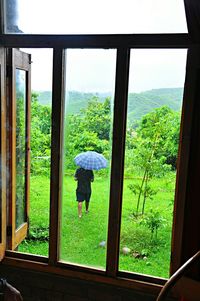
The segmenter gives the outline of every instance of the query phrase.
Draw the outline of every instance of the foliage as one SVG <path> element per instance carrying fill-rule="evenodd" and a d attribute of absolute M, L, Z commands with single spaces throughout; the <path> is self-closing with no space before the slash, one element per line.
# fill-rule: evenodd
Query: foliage
<path fill-rule="evenodd" d="M 157 193 L 157 190 L 154 189 L 150 187 L 147 183 L 147 178 L 146 181 L 145 185 L 137 184 L 129 184 L 128 188 L 131 190 L 134 195 L 139 196 L 137 200 L 137 202 L 136 213 L 133 212 L 133 215 L 137 217 L 139 212 L 140 198 L 140 196 L 143 196 L 143 202 L 141 214 L 143 215 L 144 213 L 146 201 L 148 199 L 152 200 L 154 195 Z"/>
<path fill-rule="evenodd" d="M 128 98 L 128 119 L 132 122 L 136 120 L 141 120 L 142 117 L 153 110 L 164 105 L 166 105 L 175 111 L 180 111 L 183 95 L 183 88 L 163 88 L 161 89 L 154 89 L 147 91 L 139 93 L 129 93 Z M 94 97 L 98 97 L 99 102 L 104 102 L 106 97 L 111 97 L 111 93 L 88 93 L 77 91 L 68 91 L 67 96 L 67 102 L 70 104 L 67 108 L 67 114 L 73 115 L 80 114 L 80 110 L 87 108 L 89 101 Z M 45 105 L 49 104 L 52 97 L 51 91 L 38 91 L 38 99 L 40 104 Z"/>
<path fill-rule="evenodd" d="M 156 192 L 151 190 L 149 183 L 153 176 L 157 176 L 158 177 L 165 174 L 171 167 L 168 161 L 174 157 L 174 161 L 176 161 L 178 143 L 179 125 L 179 120 L 176 113 L 166 106 L 154 110 L 143 117 L 137 129 L 132 132 L 132 136 L 129 134 L 127 147 L 132 147 L 131 152 L 132 155 L 129 159 L 129 165 L 132 159 L 132 164 L 142 175 L 140 184 L 130 186 L 131 191 L 137 196 L 136 216 L 137 214 L 138 216 L 141 199 L 142 197 L 142 205 L 141 214 L 144 214 L 146 199 L 148 198 L 152 199 L 152 195 Z M 131 151 L 127 148 L 127 152 Z"/>
<path fill-rule="evenodd" d="M 34 226 L 36 227 L 30 227 L 30 229 L 27 237 L 26 240 L 31 241 L 29 240 L 35 241 L 33 240 L 42 241 L 48 241 L 49 239 L 49 228 L 47 227 L 38 227 Z"/>
<path fill-rule="evenodd" d="M 16 102 L 16 225 L 17 227 L 23 223 L 24 221 L 24 214 L 23 216 L 24 208 L 25 185 L 25 153 L 26 139 L 25 141 L 26 133 L 25 108 L 25 101 L 23 93 L 17 89 L 16 90 L 17 95 Z"/>
<path fill-rule="evenodd" d="M 154 210 L 151 208 L 147 215 L 143 218 L 142 223 L 144 223 L 144 225 L 146 225 L 151 232 L 151 239 L 155 238 L 156 240 L 157 238 L 157 234 L 158 230 L 163 224 L 165 220 L 161 215 L 159 211 L 155 210 Z"/>
<path fill-rule="evenodd" d="M 173 110 L 178 112 L 181 110 L 181 106 L 183 95 L 183 89 L 181 88 L 165 88 L 161 89 L 155 89 L 139 93 L 130 93 L 129 96 L 128 115 L 128 119 L 132 122 L 135 120 L 141 120 L 142 117 L 152 111 L 163 106 L 164 105 L 166 105 Z"/>
<path fill-rule="evenodd" d="M 107 157 L 109 156 L 110 144 L 111 117 L 111 107 L 110 100 L 111 99 L 107 98 L 101 103 L 97 97 L 93 97 L 88 103 L 87 108 L 81 110 L 80 114 L 72 115 L 66 115 L 65 130 L 65 155 L 66 169 L 74 168 L 73 160 L 76 155 L 81 152 L 92 150 L 102 153 Z"/>
<path fill-rule="evenodd" d="M 165 163 L 172 164 L 173 168 L 176 169 L 176 161 L 178 149 L 179 136 L 180 120 L 180 113 L 174 111 L 166 106 L 162 107 L 154 110 L 143 117 L 137 131 L 137 135 L 143 139 L 148 139 L 146 144 L 155 143 L 155 150 L 154 150 L 156 158 L 165 158 Z"/>
<path fill-rule="evenodd" d="M 31 174 L 49 174 L 50 166 L 50 160 L 51 138 L 51 107 L 47 105 L 43 105 L 39 104 L 38 100 L 38 96 L 36 93 L 32 93 L 31 110 Z"/>
<path fill-rule="evenodd" d="M 179 135 L 180 113 L 174 111 L 168 107 L 165 106 L 154 110 L 147 114 L 139 121 L 132 123 L 128 120 L 128 126 L 126 138 L 126 171 L 130 170 L 131 173 L 136 171 L 139 173 L 143 172 L 141 168 L 145 162 L 149 180 L 153 176 L 160 176 L 170 169 L 170 165 L 174 170 L 176 167 L 176 163 Z M 103 99 L 98 96 L 73 94 L 69 96 L 73 98 L 73 102 L 76 103 L 75 96 L 83 100 L 86 96 L 91 98 L 87 99 L 86 106 L 81 108 L 74 114 L 69 113 L 72 102 L 66 109 L 64 135 L 64 146 L 65 174 L 68 169 L 74 170 L 75 166 L 73 160 L 78 153 L 89 150 L 94 150 L 104 154 L 108 159 L 110 158 L 111 142 L 112 118 L 111 114 L 112 110 L 111 105 L 111 101 L 109 97 Z M 51 131 L 51 107 L 47 105 L 41 105 L 38 100 L 38 94 L 32 93 L 31 116 L 31 172 L 35 174 L 45 173 L 49 175 L 50 157 Z M 162 93 L 169 93 L 169 90 Z"/>

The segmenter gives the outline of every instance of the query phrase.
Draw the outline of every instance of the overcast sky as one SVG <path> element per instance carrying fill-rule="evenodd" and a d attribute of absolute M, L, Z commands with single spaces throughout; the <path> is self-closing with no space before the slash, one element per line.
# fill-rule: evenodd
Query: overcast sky
<path fill-rule="evenodd" d="M 92 0 L 41 0 L 19 0 L 19 28 L 26 33 L 56 33 L 69 34 L 74 33 L 78 34 L 103 33 L 182 33 L 187 32 L 184 8 L 182 0 L 105 0 L 98 1 Z M 130 91 L 138 92 L 154 88 L 165 87 L 178 87 L 183 86 L 186 60 L 186 50 L 132 50 L 131 56 L 130 75 L 130 80 L 129 85 Z M 113 91 L 114 86 L 116 55 L 116 50 L 105 50 L 69 50 L 67 54 L 67 88 L 70 90 L 80 90 L 86 92 L 90 91 L 101 92 Z M 27 52 L 32 53 L 32 86 L 33 90 L 50 90 L 52 85 L 52 50 L 27 50 Z"/>

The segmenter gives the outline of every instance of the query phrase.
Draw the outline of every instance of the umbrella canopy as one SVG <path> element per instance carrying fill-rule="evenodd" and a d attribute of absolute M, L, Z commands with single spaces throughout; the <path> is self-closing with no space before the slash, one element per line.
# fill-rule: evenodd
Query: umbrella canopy
<path fill-rule="evenodd" d="M 103 155 L 98 153 L 94 151 L 89 151 L 81 153 L 74 158 L 75 164 L 85 169 L 90 170 L 97 170 L 108 167 L 107 166 L 107 161 Z"/>

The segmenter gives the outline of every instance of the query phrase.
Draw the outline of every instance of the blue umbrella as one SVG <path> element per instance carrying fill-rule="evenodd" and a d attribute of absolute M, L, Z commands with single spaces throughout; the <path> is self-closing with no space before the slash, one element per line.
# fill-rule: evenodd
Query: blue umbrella
<path fill-rule="evenodd" d="M 75 164 L 85 169 L 90 170 L 97 170 L 108 167 L 107 166 L 107 161 L 103 155 L 98 153 L 94 151 L 89 151 L 81 153 L 74 158 Z"/>

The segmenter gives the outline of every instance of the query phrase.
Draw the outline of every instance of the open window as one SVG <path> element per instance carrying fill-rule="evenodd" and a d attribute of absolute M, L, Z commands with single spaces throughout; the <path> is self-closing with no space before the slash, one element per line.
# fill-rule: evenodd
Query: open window
<path fill-rule="evenodd" d="M 16 249 L 20 242 L 26 237 L 28 229 L 29 197 L 30 158 L 30 79 L 30 55 L 23 52 L 17 49 L 9 49 L 7 59 L 7 73 L 8 99 L 7 112 L 9 128 L 7 144 L 8 156 L 7 162 L 10 173 L 8 177 L 8 192 L 9 205 L 7 230 L 8 240 L 8 248 L 13 250 Z"/>

